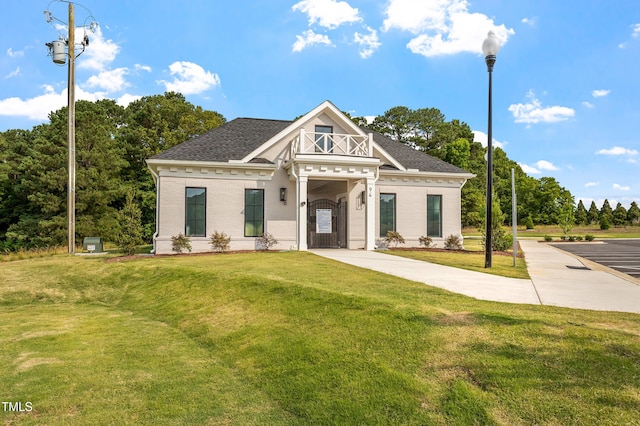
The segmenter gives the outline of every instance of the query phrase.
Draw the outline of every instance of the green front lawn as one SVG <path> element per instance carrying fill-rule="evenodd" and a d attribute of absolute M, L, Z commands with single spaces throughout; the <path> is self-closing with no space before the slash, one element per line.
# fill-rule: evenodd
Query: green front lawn
<path fill-rule="evenodd" d="M 160 257 L 114 262 L 102 258 L 59 255 L 0 264 L 0 395 L 3 401 L 31 402 L 32 412 L 0 412 L 0 422 L 7 424 L 314 424 L 510 424 L 636 424 L 640 407 L 640 315 L 600 312 L 479 301 L 420 284 L 327 260 L 309 253 L 291 252 Z"/>

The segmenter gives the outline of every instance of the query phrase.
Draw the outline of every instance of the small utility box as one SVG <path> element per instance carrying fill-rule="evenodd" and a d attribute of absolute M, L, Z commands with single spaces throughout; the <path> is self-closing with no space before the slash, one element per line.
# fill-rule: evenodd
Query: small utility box
<path fill-rule="evenodd" d="M 83 241 L 83 251 L 87 251 L 90 253 L 103 253 L 103 242 L 102 238 L 98 237 L 85 237 Z"/>

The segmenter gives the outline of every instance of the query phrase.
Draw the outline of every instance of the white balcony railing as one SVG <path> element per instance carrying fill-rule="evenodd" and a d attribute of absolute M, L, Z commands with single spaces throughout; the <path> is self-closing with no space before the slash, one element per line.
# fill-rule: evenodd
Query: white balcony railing
<path fill-rule="evenodd" d="M 372 141 L 372 135 L 370 134 L 365 136 L 357 135 L 330 133 L 324 133 L 306 132 L 302 128 L 299 134 L 292 140 L 291 147 L 291 156 L 293 157 L 297 154 L 328 154 L 371 157 L 373 152 Z"/>

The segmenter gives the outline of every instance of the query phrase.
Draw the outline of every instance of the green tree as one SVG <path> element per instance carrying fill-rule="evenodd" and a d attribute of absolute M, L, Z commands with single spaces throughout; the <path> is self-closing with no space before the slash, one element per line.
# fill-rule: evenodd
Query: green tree
<path fill-rule="evenodd" d="M 559 185 L 555 178 L 549 177 L 543 177 L 537 181 L 537 185 L 533 188 L 530 209 L 535 223 L 544 224 L 559 224 L 560 220 L 561 208 L 569 203 L 573 206 L 573 197 L 569 191 Z M 562 212 L 565 215 L 564 220 L 567 212 Z"/>
<path fill-rule="evenodd" d="M 492 216 L 491 221 L 492 251 L 507 251 L 513 242 L 512 236 L 505 233 L 503 225 L 504 225 L 505 216 L 500 207 L 500 200 L 494 195 L 492 198 Z M 483 229 L 483 244 L 486 240 L 486 230 Z"/>
<path fill-rule="evenodd" d="M 115 234 L 113 239 L 117 247 L 122 251 L 124 255 L 133 255 L 139 245 L 143 244 L 143 228 L 141 220 L 141 211 L 135 201 L 133 191 L 128 191 L 126 195 L 126 200 L 124 205 L 116 214 L 116 219 Z"/>
<path fill-rule="evenodd" d="M 76 240 L 88 236 L 104 236 L 113 234 L 118 225 L 116 213 L 127 203 L 126 194 L 133 189 L 139 198 L 145 238 L 149 240 L 153 232 L 155 219 L 155 185 L 144 160 L 163 150 L 203 133 L 224 123 L 225 119 L 217 112 L 204 110 L 189 103 L 181 94 L 167 93 L 146 97 L 132 103 L 125 109 L 109 99 L 95 102 L 77 101 L 76 109 Z M 0 133 L 0 248 L 15 249 L 21 247 L 64 245 L 67 237 L 67 110 L 63 108 L 50 114 L 50 123 L 36 126 L 30 131 L 12 130 Z"/>
<path fill-rule="evenodd" d="M 608 200 L 609 199 L 605 199 L 599 213 L 600 223 L 602 224 L 603 217 L 605 217 L 606 215 L 608 225 L 610 226 L 612 224 L 613 220 L 613 211 Z"/>
<path fill-rule="evenodd" d="M 463 138 L 459 138 L 446 145 L 445 150 L 445 161 L 456 166 L 465 170 L 467 170 L 469 166 L 471 154 L 471 143 L 467 139 Z"/>
<path fill-rule="evenodd" d="M 599 219 L 600 213 L 595 203 L 595 201 L 592 201 L 587 215 L 588 224 L 594 224 L 599 222 Z"/>
<path fill-rule="evenodd" d="M 582 200 L 579 200 L 578 205 L 575 212 L 575 223 L 578 225 L 586 225 L 588 222 L 588 213 L 584 205 Z"/>
<path fill-rule="evenodd" d="M 630 206 L 630 207 L 627 212 L 627 221 L 632 225 L 636 224 L 639 222 L 640 218 L 640 209 L 638 206 L 637 202 L 633 201 Z"/>
<path fill-rule="evenodd" d="M 67 136 L 67 114 L 66 107 L 50 114 L 50 124 L 35 126 L 28 136 L 29 148 L 20 147 L 20 139 L 14 148 L 17 178 L 13 190 L 20 213 L 19 218 L 12 218 L 5 237 L 22 247 L 64 245 L 67 237 L 67 188 L 68 174 L 66 167 L 68 157 Z M 76 240 L 92 235 L 104 235 L 112 222 L 115 211 L 112 205 L 120 190 L 120 172 L 126 161 L 115 137 L 123 109 L 110 100 L 94 102 L 78 101 L 76 105 L 76 173 L 75 177 L 76 223 Z M 26 197 L 27 204 L 20 198 Z"/>
<path fill-rule="evenodd" d="M 615 226 L 624 226 L 627 222 L 627 211 L 622 204 L 618 202 L 615 209 L 612 214 L 612 221 Z"/>
<path fill-rule="evenodd" d="M 558 213 L 557 216 L 557 222 L 560 227 L 565 235 L 569 233 L 573 227 L 575 223 L 574 206 L 574 200 L 572 196 L 565 194 L 556 200 Z"/>
<path fill-rule="evenodd" d="M 129 104 L 125 112 L 126 126 L 121 128 L 118 137 L 126 152 L 125 157 L 130 165 L 121 172 L 123 183 L 128 187 L 133 188 L 140 199 L 145 240 L 150 240 L 155 228 L 155 208 L 156 200 L 155 185 L 146 165 L 146 159 L 176 145 L 224 124 L 225 118 L 217 112 L 204 110 L 188 102 L 182 94 L 173 92 L 167 92 L 162 95 L 147 96 Z"/>

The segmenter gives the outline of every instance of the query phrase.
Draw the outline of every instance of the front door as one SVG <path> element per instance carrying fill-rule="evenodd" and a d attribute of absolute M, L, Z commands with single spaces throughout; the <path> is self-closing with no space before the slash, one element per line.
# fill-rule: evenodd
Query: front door
<path fill-rule="evenodd" d="M 309 202 L 308 209 L 308 240 L 310 248 L 347 248 L 346 235 L 346 215 L 347 209 L 346 202 L 342 199 L 337 203 L 328 199 L 320 199 Z"/>

